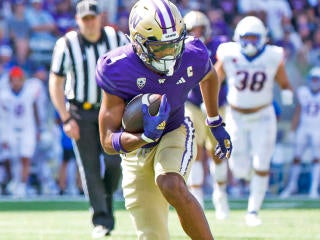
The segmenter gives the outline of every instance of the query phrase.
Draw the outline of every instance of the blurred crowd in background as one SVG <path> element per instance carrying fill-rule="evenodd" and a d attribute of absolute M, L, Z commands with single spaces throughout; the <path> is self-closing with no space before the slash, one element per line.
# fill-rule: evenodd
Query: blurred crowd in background
<path fill-rule="evenodd" d="M 38 96 L 37 103 L 40 114 L 38 128 L 35 133 L 37 141 L 35 154 L 31 158 L 31 171 L 28 182 L 28 192 L 19 195 L 47 194 L 52 195 L 63 194 L 78 195 L 82 193 L 81 183 L 78 179 L 74 154 L 72 150 L 72 143 L 63 133 L 60 121 L 50 101 L 48 90 L 48 79 L 52 52 L 56 40 L 70 30 L 76 28 L 75 15 L 75 0 L 1 0 L 0 5 L 0 85 L 7 84 L 10 74 L 19 74 L 11 71 L 13 66 L 18 66 L 22 69 L 27 82 L 36 82 L 40 89 Z M 233 31 L 236 25 L 243 16 L 254 15 L 262 19 L 268 28 L 270 43 L 283 47 L 285 51 L 287 74 L 294 89 L 305 84 L 308 71 L 314 66 L 320 66 L 320 5 L 318 0 L 184 0 L 175 0 L 183 15 L 192 10 L 200 10 L 208 16 L 211 22 L 213 38 L 222 37 L 232 40 Z M 289 164 L 292 160 L 292 140 L 290 127 L 294 106 L 283 108 L 276 88 L 275 90 L 275 102 L 279 119 L 278 130 L 278 144 L 274 155 L 270 183 L 270 194 L 277 195 L 285 186 L 288 176 Z M 102 12 L 104 25 L 111 25 L 127 34 L 129 33 L 128 24 L 129 12 L 135 0 L 100 0 L 100 8 Z M 10 176 L 6 175 L 7 166 L 4 162 L 5 157 L 1 155 L 5 148 L 4 144 L 0 142 L 0 191 L 3 195 L 11 194 L 19 196 L 18 187 L 9 183 Z M 310 159 L 306 153 L 305 160 L 305 170 L 299 179 L 299 193 L 308 193 Z M 209 173 L 205 186 L 208 192 L 212 190 L 212 181 Z M 4 116 L 0 121 L 0 127 L 5 128 L 8 120 Z M 5 139 L 4 132 L 0 133 L 0 139 Z M 21 124 L 28 128 L 26 123 Z"/>

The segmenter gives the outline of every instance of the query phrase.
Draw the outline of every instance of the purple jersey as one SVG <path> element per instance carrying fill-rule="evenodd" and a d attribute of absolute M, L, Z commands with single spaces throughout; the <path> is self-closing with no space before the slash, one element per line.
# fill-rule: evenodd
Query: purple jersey
<path fill-rule="evenodd" d="M 206 46 L 199 40 L 189 37 L 185 43 L 185 48 L 180 61 L 180 67 L 174 71 L 173 76 L 160 75 L 148 69 L 145 65 L 135 53 L 131 44 L 121 47 L 107 53 L 98 60 L 96 71 L 96 80 L 98 85 L 105 91 L 110 94 L 116 95 L 128 102 L 138 94 L 151 93 L 166 94 L 171 107 L 170 115 L 164 132 L 168 132 L 177 128 L 183 123 L 184 117 L 184 104 L 187 100 L 189 91 L 196 86 L 209 71 L 212 67 Z"/>
<path fill-rule="evenodd" d="M 228 38 L 224 36 L 217 36 L 206 44 L 206 46 L 209 52 L 210 58 L 213 64 L 215 64 L 216 60 L 216 51 L 219 45 L 220 44 L 228 41 Z M 200 88 L 201 87 L 197 86 L 195 88 L 191 90 L 188 97 L 188 101 L 199 107 L 202 103 L 203 102 L 201 93 Z M 226 102 L 226 94 L 227 90 L 226 88 L 226 84 L 222 84 L 220 89 L 219 96 L 219 106 L 223 106 Z"/>

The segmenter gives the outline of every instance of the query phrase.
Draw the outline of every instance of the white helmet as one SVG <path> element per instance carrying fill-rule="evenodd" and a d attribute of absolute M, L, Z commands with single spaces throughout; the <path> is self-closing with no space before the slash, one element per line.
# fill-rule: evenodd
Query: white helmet
<path fill-rule="evenodd" d="M 320 89 L 320 67 L 313 67 L 309 72 L 307 81 L 308 83 L 309 88 L 314 92 L 318 92 Z"/>
<path fill-rule="evenodd" d="M 185 26 L 181 15 L 178 9 L 171 1 L 165 0 L 139 0 L 132 8 L 129 18 L 129 23 L 130 37 L 135 49 L 136 53 L 145 64 L 152 69 L 162 74 L 172 75 L 177 61 L 182 54 L 184 47 L 184 41 L 186 33 Z"/>
<path fill-rule="evenodd" d="M 191 33 L 190 32 L 196 27 L 200 27 L 203 26 L 204 30 L 202 36 L 201 36 L 198 38 L 204 42 L 210 39 L 212 33 L 210 21 L 208 17 L 203 13 L 200 11 L 189 11 L 184 17 L 184 21 L 186 25 L 187 32 Z"/>
<path fill-rule="evenodd" d="M 267 32 L 266 28 L 263 23 L 260 19 L 254 16 L 248 16 L 244 18 L 237 24 L 234 35 L 233 40 L 240 43 L 242 50 L 243 53 L 248 56 L 253 56 L 256 54 L 263 48 L 267 41 Z M 257 41 L 252 41 L 242 38 L 248 36 L 255 36 L 257 37 Z"/>

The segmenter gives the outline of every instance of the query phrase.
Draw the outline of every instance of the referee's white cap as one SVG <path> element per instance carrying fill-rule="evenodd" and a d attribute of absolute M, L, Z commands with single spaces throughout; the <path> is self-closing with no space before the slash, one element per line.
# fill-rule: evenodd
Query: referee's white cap
<path fill-rule="evenodd" d="M 94 16 L 99 14 L 98 4 L 97 1 L 93 0 L 81 0 L 77 2 L 76 9 L 76 13 L 78 17 L 82 18 L 89 15 L 94 15 Z"/>

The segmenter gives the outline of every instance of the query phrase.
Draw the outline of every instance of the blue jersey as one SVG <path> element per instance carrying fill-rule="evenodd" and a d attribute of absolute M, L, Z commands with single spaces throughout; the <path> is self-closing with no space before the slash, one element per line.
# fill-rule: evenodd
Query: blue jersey
<path fill-rule="evenodd" d="M 184 117 L 184 105 L 187 100 L 189 91 L 197 85 L 207 73 L 211 70 L 212 66 L 206 46 L 199 40 L 192 37 L 187 37 L 185 44 L 185 48 L 180 60 L 180 64 L 172 76 L 160 75 L 150 70 L 140 59 L 135 53 L 131 44 L 120 47 L 105 54 L 98 61 L 96 71 L 96 80 L 98 85 L 105 91 L 110 94 L 118 96 L 126 101 L 130 101 L 134 97 L 139 94 L 149 93 L 166 94 L 169 102 L 171 106 L 171 110 L 164 133 L 171 131 L 177 128 L 183 123 Z"/>

